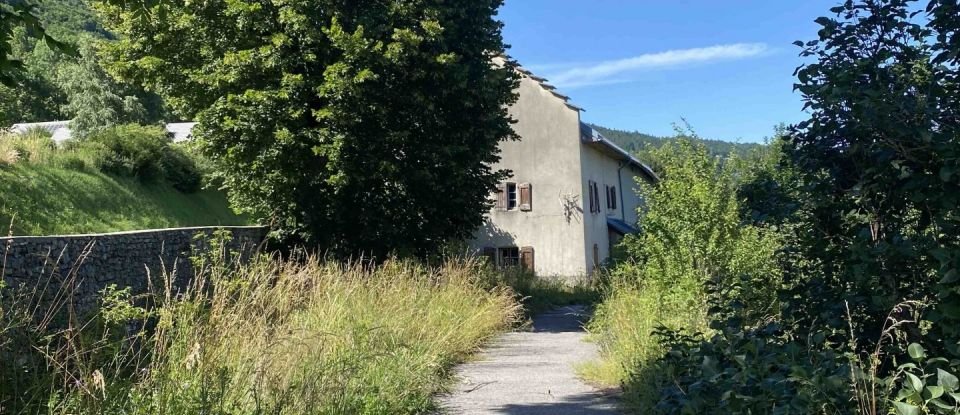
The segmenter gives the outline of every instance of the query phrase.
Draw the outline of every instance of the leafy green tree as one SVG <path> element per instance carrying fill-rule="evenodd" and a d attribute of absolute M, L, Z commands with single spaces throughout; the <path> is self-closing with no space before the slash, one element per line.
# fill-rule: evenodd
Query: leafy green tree
<path fill-rule="evenodd" d="M 6 0 L 0 4 L 0 83 L 9 87 L 17 85 L 16 74 L 22 72 L 24 67 L 23 62 L 14 55 L 14 40 L 18 33 L 18 29 L 23 29 L 22 33 L 32 38 L 41 39 L 50 47 L 72 55 L 76 52 L 71 45 L 61 42 L 47 34 L 38 14 L 37 3 L 31 0 Z"/>
<path fill-rule="evenodd" d="M 87 40 L 82 43 L 81 57 L 77 63 L 65 65 L 57 76 L 60 85 L 68 99 L 63 111 L 71 117 L 71 130 L 76 137 L 83 138 L 119 124 L 134 123 L 146 123 L 150 121 L 147 110 L 136 95 L 128 94 L 124 87 L 112 79 L 99 64 L 93 41 Z"/>
<path fill-rule="evenodd" d="M 259 220 L 273 224 L 281 237 L 309 242 L 337 254 L 424 254 L 452 238 L 467 237 L 480 225 L 495 183 L 504 175 L 488 167 L 498 160 L 497 143 L 515 137 L 505 108 L 514 101 L 515 73 L 510 62 L 494 66 L 494 59 L 504 51 L 500 23 L 494 19 L 501 0 L 418 0 L 357 2 L 296 0 L 244 2 L 216 1 L 167 4 L 146 14 L 109 4 L 99 5 L 122 40 L 108 47 L 113 58 L 112 70 L 124 79 L 138 81 L 161 94 L 178 113 L 197 120 L 202 151 L 214 161 L 235 206 Z"/>
<path fill-rule="evenodd" d="M 671 351 L 660 360 L 659 371 L 673 374 L 668 386 L 656 391 L 656 408 L 665 413 L 837 413 L 960 414 L 960 390 L 955 373 L 960 372 L 960 279 L 957 271 L 960 260 L 960 69 L 960 17 L 956 0 L 932 0 L 925 9 L 911 0 L 849 0 L 831 9 L 833 16 L 816 19 L 821 28 L 817 40 L 796 43 L 813 62 L 797 69 L 797 85 L 811 118 L 789 129 L 778 166 L 788 172 L 755 175 L 740 193 L 751 198 L 747 218 L 764 226 L 777 226 L 789 233 L 781 258 L 786 289 L 781 291 L 781 315 L 773 323 L 751 327 L 730 318 L 732 308 L 715 303 L 711 326 L 721 331 L 708 338 L 694 338 L 670 331 L 661 332 Z"/>
<path fill-rule="evenodd" d="M 915 18 L 915 5 L 909 0 L 852 0 L 832 9 L 837 18 L 820 17 L 820 39 L 804 44 L 804 55 L 816 61 L 799 69 L 797 86 L 812 117 L 794 127 L 787 153 L 799 169 L 804 186 L 803 195 L 807 226 L 799 245 L 808 260 L 790 274 L 795 288 L 787 315 L 799 325 L 817 320 L 836 328 L 845 328 L 845 305 L 850 307 L 863 348 L 878 340 L 888 312 L 903 300 L 927 300 L 938 304 L 928 317 L 940 328 L 927 340 L 934 351 L 946 349 L 960 357 L 960 295 L 957 274 L 960 263 L 960 107 L 957 95 L 960 72 L 957 62 L 960 45 L 956 40 L 958 23 L 956 1 L 930 1 L 927 20 Z"/>
<path fill-rule="evenodd" d="M 628 235 L 622 244 L 630 258 L 639 265 L 637 278 L 644 284 L 662 284 L 665 292 L 676 292 L 695 301 L 680 308 L 705 305 L 705 283 L 712 282 L 719 286 L 733 286 L 741 276 L 755 277 L 749 284 L 739 288 L 738 296 L 748 303 L 749 312 L 754 320 L 772 314 L 778 280 L 774 254 L 778 246 L 776 238 L 742 222 L 737 194 L 737 162 L 723 163 L 721 159 L 710 156 L 706 146 L 689 138 L 680 138 L 651 152 L 657 164 L 662 166 L 661 181 L 655 185 L 640 183 L 646 204 L 640 222 L 643 229 L 639 235 Z"/>

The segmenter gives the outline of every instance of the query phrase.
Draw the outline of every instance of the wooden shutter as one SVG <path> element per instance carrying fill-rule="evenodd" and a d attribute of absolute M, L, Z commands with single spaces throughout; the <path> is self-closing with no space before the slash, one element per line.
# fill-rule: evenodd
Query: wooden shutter
<path fill-rule="evenodd" d="M 522 183 L 518 185 L 519 193 L 519 207 L 521 211 L 532 211 L 532 189 L 530 183 Z"/>
<path fill-rule="evenodd" d="M 618 207 L 618 195 L 616 186 L 611 186 L 611 187 L 612 209 L 616 210 Z"/>
<path fill-rule="evenodd" d="M 522 247 L 520 251 L 520 262 L 523 269 L 530 272 L 535 272 L 534 247 Z"/>
<path fill-rule="evenodd" d="M 482 255 L 488 260 L 491 265 L 496 265 L 496 249 L 492 247 L 485 247 L 484 246 Z"/>
<path fill-rule="evenodd" d="M 499 211 L 507 211 L 507 183 L 499 183 L 497 186 L 497 194 L 496 209 Z"/>

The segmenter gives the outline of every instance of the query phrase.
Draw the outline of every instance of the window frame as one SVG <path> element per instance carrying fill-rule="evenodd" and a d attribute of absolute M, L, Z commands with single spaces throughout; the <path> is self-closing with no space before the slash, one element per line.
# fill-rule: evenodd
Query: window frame
<path fill-rule="evenodd" d="M 519 188 L 517 183 L 511 182 L 507 182 L 505 187 L 506 197 L 506 204 L 505 209 L 509 211 L 518 210 L 520 205 L 519 200 Z"/>
<path fill-rule="evenodd" d="M 501 268 L 517 267 L 521 266 L 521 252 L 519 247 L 514 246 L 496 247 L 497 266 Z M 511 253 L 516 254 L 513 256 L 506 255 Z"/>

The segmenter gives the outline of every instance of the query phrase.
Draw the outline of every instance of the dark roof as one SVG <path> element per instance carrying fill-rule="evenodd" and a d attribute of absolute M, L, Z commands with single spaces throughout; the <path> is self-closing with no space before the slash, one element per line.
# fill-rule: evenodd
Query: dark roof
<path fill-rule="evenodd" d="M 640 170 L 649 179 L 654 182 L 658 182 L 659 178 L 655 172 L 647 165 L 642 162 L 637 158 L 608 139 L 587 124 L 580 122 L 581 136 L 581 140 L 585 143 L 592 145 L 599 150 L 632 166 Z"/>
<path fill-rule="evenodd" d="M 623 235 L 639 233 L 639 229 L 633 226 L 622 220 L 610 217 L 608 217 L 607 220 L 608 228 L 613 230 Z"/>

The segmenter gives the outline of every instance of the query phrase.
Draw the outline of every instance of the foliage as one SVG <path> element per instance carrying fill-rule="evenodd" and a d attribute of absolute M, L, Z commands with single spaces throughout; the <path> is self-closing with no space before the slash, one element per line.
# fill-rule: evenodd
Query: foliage
<path fill-rule="evenodd" d="M 105 46 L 112 57 L 111 70 L 126 80 L 139 82 L 160 93 L 182 116 L 196 119 L 203 154 L 213 160 L 234 205 L 258 220 L 274 222 L 279 236 L 290 241 L 302 240 L 338 255 L 370 254 L 382 259 L 387 252 L 425 255 L 450 239 L 467 237 L 480 225 L 495 183 L 504 175 L 488 167 L 498 160 L 498 142 L 515 137 L 505 109 L 513 101 L 516 76 L 511 62 L 496 67 L 491 61 L 504 51 L 500 23 L 493 18 L 501 0 L 414 1 L 360 3 L 298 0 L 285 2 L 236 2 L 168 3 L 145 14 L 119 6 L 100 3 L 111 28 L 121 35 L 119 42 Z"/>
<path fill-rule="evenodd" d="M 100 169 L 107 173 L 120 176 L 135 177 L 146 183 L 151 183 L 165 178 L 177 189 L 188 193 L 198 191 L 202 180 L 202 174 L 193 159 L 185 149 L 172 143 L 162 127 L 148 127 L 137 125 L 123 125 L 107 129 L 91 136 L 85 141 L 81 141 L 81 145 L 103 147 L 103 157 L 99 164 Z"/>
<path fill-rule="evenodd" d="M 599 288 L 592 278 L 590 282 L 584 281 L 577 281 L 572 283 L 559 278 L 539 277 L 530 272 L 518 268 L 497 271 L 502 274 L 502 284 L 510 287 L 517 295 L 518 300 L 523 306 L 525 314 L 529 318 L 558 307 L 572 305 L 593 305 L 599 301 Z"/>
<path fill-rule="evenodd" d="M 0 83 L 9 86 L 16 85 L 16 76 L 23 68 L 23 64 L 20 60 L 13 57 L 13 38 L 18 29 L 24 29 L 22 33 L 33 38 L 41 39 L 49 46 L 68 53 L 75 53 L 69 45 L 61 42 L 46 34 L 44 27 L 37 13 L 37 5 L 31 0 L 8 0 L 0 4 Z"/>
<path fill-rule="evenodd" d="M 627 387 L 639 385 L 647 407 L 661 413 L 824 413 L 899 414 L 958 413 L 955 379 L 960 365 L 958 357 L 960 294 L 958 230 L 958 137 L 960 132 L 958 10 L 955 2 L 934 0 L 924 9 L 907 0 L 849 0 L 831 10 L 836 16 L 816 19 L 821 28 L 818 40 L 796 43 L 812 62 L 797 69 L 797 84 L 811 118 L 788 129 L 781 154 L 771 153 L 752 172 L 748 170 L 739 192 L 748 199 L 740 213 L 748 223 L 782 232 L 784 247 L 778 255 L 784 282 L 777 319 L 760 325 L 745 324 L 722 286 L 710 287 L 712 334 L 693 336 L 664 327 L 657 334 L 670 351 L 655 363 L 653 371 L 668 374 L 665 380 L 654 384 L 634 376 Z M 719 278 L 730 276 L 719 269 Z"/>
<path fill-rule="evenodd" d="M 36 28 L 14 28 L 5 44 L 11 57 L 19 62 L 17 70 L 8 74 L 11 82 L 0 86 L 0 125 L 6 126 L 17 123 L 76 119 L 73 126 L 75 136 L 84 136 L 91 132 L 117 123 L 136 122 L 152 123 L 168 116 L 158 96 L 144 92 L 141 88 L 119 82 L 108 76 L 102 68 L 96 52 L 98 42 L 110 42 L 114 35 L 105 31 L 95 14 L 84 0 L 44 0 L 32 9 L 32 14 L 46 33 L 62 42 L 53 46 L 48 42 L 39 42 L 30 35 L 36 32 Z"/>
<path fill-rule="evenodd" d="M 613 271 L 613 282 L 588 329 L 601 345 L 603 361 L 584 370 L 587 375 L 607 382 L 634 379 L 655 383 L 663 380 L 654 363 L 665 351 L 664 345 L 651 335 L 660 326 L 692 333 L 708 331 L 708 283 L 724 294 L 721 301 L 737 303 L 737 319 L 754 324 L 777 312 L 775 295 L 779 284 L 779 270 L 774 255 L 779 246 L 778 235 L 742 222 L 737 194 L 738 162 L 729 162 L 710 156 L 704 145 L 689 138 L 679 138 L 653 151 L 656 161 L 662 168 L 661 181 L 655 185 L 640 183 L 646 206 L 641 212 L 641 234 L 626 237 L 621 245 L 627 257 Z M 643 386 L 627 389 L 627 400 L 635 405 L 643 405 Z"/>
<path fill-rule="evenodd" d="M 172 274 L 159 281 L 155 292 L 133 297 L 129 291 L 109 289 L 103 293 L 100 311 L 90 319 L 79 315 L 65 321 L 68 331 L 45 326 L 43 316 L 68 316 L 67 307 L 56 307 L 33 318 L 28 312 L 38 305 L 29 296 L 13 297 L 8 290 L 0 291 L 0 354 L 9 365 L 0 366 L 0 382 L 21 382 L 0 388 L 0 405 L 14 413 L 183 414 L 207 413 L 228 414 L 269 413 L 302 414 L 388 414 L 425 413 L 433 408 L 432 397 L 443 387 L 452 366 L 492 336 L 514 324 L 520 310 L 509 288 L 488 288 L 490 276 L 479 263 L 459 259 L 431 269 L 411 262 L 388 261 L 377 267 L 367 264 L 344 265 L 301 256 L 289 261 L 263 257 L 248 265 L 214 261 L 201 266 L 185 294 L 174 296 Z"/>
<path fill-rule="evenodd" d="M 16 87 L 0 85 L 0 126 L 7 127 L 19 122 L 41 122 L 62 119 L 66 117 L 61 110 L 61 105 L 66 99 L 63 93 L 50 78 L 42 76 L 32 70 L 28 69 L 11 75 L 17 85 Z"/>
<path fill-rule="evenodd" d="M 98 62 L 93 43 L 86 41 L 81 49 L 81 57 L 78 63 L 65 65 L 58 73 L 58 84 L 68 98 L 63 112 L 72 116 L 70 127 L 74 137 L 82 139 L 100 132 L 115 125 L 127 123 L 148 123 L 152 120 L 148 117 L 147 110 L 136 95 L 127 95 L 123 88 L 107 75 Z"/>

